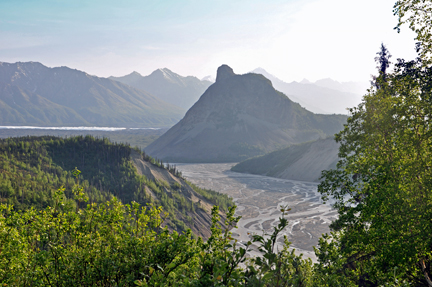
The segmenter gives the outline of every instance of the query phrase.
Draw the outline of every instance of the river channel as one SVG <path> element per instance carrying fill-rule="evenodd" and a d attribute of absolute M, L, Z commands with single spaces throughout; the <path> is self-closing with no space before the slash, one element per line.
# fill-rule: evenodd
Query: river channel
<path fill-rule="evenodd" d="M 281 215 L 280 206 L 288 205 L 291 209 L 286 217 L 289 221 L 288 227 L 283 231 L 278 239 L 278 249 L 282 249 L 283 235 L 287 236 L 297 254 L 301 253 L 316 262 L 313 246 L 317 245 L 319 237 L 324 233 L 329 233 L 329 224 L 336 218 L 337 214 L 328 204 L 323 204 L 317 191 L 317 183 L 280 179 L 263 176 L 238 173 L 230 171 L 232 164 L 225 164 L 176 164 L 177 167 L 188 180 L 201 187 L 214 190 L 232 196 L 237 206 L 236 215 L 242 216 L 237 229 L 232 230 L 234 237 L 241 242 L 246 242 L 250 240 L 252 234 L 262 235 L 264 231 L 271 233 L 274 226 L 278 224 L 278 220 Z M 256 256 L 256 248 L 249 253 Z"/>

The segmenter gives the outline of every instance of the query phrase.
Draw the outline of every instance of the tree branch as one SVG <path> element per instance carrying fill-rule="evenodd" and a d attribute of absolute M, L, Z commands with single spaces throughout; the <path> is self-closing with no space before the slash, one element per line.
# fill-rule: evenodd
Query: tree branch
<path fill-rule="evenodd" d="M 432 282 L 427 272 L 424 260 L 422 259 L 420 262 L 421 268 L 427 282 L 430 287 L 432 287 Z"/>

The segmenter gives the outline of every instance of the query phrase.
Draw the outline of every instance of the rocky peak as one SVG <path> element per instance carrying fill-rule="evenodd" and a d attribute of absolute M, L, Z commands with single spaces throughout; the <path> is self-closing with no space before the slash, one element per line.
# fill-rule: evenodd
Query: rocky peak
<path fill-rule="evenodd" d="M 251 73 L 237 76 L 228 65 L 223 65 L 217 69 L 216 83 L 210 86 L 195 104 L 188 111 L 183 119 L 154 142 L 146 147 L 146 151 L 154 157 L 173 162 L 233 162 L 238 161 L 274 150 L 284 146 L 310 141 L 329 134 L 333 134 L 341 130 L 347 117 L 339 116 L 329 116 L 315 115 L 294 103 L 287 97 L 274 89 L 270 81 L 262 75 Z"/>
<path fill-rule="evenodd" d="M 164 78 L 168 80 L 173 81 L 179 77 L 178 75 L 174 73 L 170 70 L 166 68 L 159 68 L 151 73 L 150 76 L 158 79 L 162 79 Z"/>
<path fill-rule="evenodd" d="M 260 67 L 257 68 L 250 72 L 260 74 L 264 74 L 262 75 L 267 74 L 269 73 L 264 69 Z"/>
<path fill-rule="evenodd" d="M 216 82 L 219 82 L 224 80 L 230 77 L 235 75 L 232 68 L 227 65 L 224 64 L 218 68 L 217 73 Z"/>
<path fill-rule="evenodd" d="M 132 76 L 143 76 L 141 74 L 135 71 L 134 71 L 130 74 L 128 75 Z"/>

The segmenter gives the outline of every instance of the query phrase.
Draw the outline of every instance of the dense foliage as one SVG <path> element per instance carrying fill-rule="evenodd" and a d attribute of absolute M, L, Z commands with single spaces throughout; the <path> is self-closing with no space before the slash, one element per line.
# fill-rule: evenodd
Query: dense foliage
<path fill-rule="evenodd" d="M 413 61 L 398 59 L 392 72 L 388 73 L 386 69 L 389 65 L 389 54 L 383 44 L 377 58 L 379 65 L 379 74 L 374 80 L 373 86 L 358 107 L 351 109 L 351 115 L 344 130 L 336 136 L 336 140 L 341 144 L 337 169 L 324 172 L 323 181 L 318 188 L 324 199 L 332 198 L 340 217 L 331 225 L 334 232 L 322 238 L 316 253 L 321 263 L 318 271 L 330 286 L 383 286 L 391 282 L 413 286 L 432 286 L 432 239 L 430 235 L 432 212 L 432 131 L 431 127 L 432 109 L 432 70 L 428 56 L 431 41 L 430 28 L 430 1 L 398 1 L 395 6 L 401 19 L 407 15 L 412 29 L 418 33 L 418 38 L 422 43 L 418 45 L 419 57 Z M 427 25 L 423 29 L 417 25 Z"/>
<path fill-rule="evenodd" d="M 422 59 L 429 64 L 432 64 L 432 16 L 432 2 L 427 0 L 399 0 L 395 3 L 393 12 L 398 18 L 398 24 L 395 28 L 399 32 L 402 25 L 407 24 L 411 30 L 416 33 L 417 47 Z"/>
<path fill-rule="evenodd" d="M 401 60 L 396 66 L 394 73 L 387 75 L 387 80 L 380 79 L 380 88 L 372 91 L 364 97 L 363 103 L 353 110 L 345 130 L 336 137 L 341 144 L 340 153 L 341 160 L 338 164 L 338 169 L 325 173 L 325 179 L 319 188 L 324 195 L 336 199 L 335 206 L 339 213 L 339 219 L 332 224 L 333 229 L 338 232 L 334 235 L 339 242 L 337 247 L 339 255 L 345 258 L 345 275 L 349 273 L 355 283 L 368 282 L 377 284 L 386 282 L 396 268 L 401 276 L 408 281 L 426 285 L 432 270 L 431 265 L 432 240 L 430 236 L 432 195 L 431 153 L 432 139 L 430 120 L 432 116 L 432 68 L 425 68 L 418 62 L 405 62 Z"/>
<path fill-rule="evenodd" d="M 24 211 L 14 211 L 10 205 L 0 204 L 0 281 L 7 286 L 245 286 L 310 286 L 312 265 L 310 260 L 304 260 L 292 252 L 288 252 L 289 243 L 285 240 L 285 248 L 279 253 L 275 252 L 274 247 L 279 233 L 287 224 L 283 209 L 280 223 L 269 237 L 255 235 L 251 241 L 243 245 L 232 239 L 229 229 L 234 227 L 239 219 L 233 216 L 235 207 L 231 207 L 227 215 L 226 228 L 222 229 L 219 223 L 219 209 L 215 206 L 212 212 L 212 234 L 207 242 L 192 237 L 190 231 L 180 234 L 168 231 L 167 227 L 162 227 L 161 209 L 151 205 L 144 208 L 136 202 L 125 205 L 114 197 L 109 202 L 98 204 L 88 204 L 86 208 L 74 210 L 68 206 L 63 189 L 59 189 L 54 196 L 54 205 L 41 210 L 31 209 Z M 83 187 L 78 185 L 71 190 L 78 204 L 88 200 Z M 264 256 L 246 260 L 246 252 L 255 243 Z"/>

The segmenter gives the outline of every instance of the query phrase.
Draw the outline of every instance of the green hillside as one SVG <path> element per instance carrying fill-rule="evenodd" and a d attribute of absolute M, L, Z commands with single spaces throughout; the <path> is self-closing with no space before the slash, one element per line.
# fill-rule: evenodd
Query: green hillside
<path fill-rule="evenodd" d="M 115 197 L 119 198 L 123 203 L 137 202 L 144 205 L 151 203 L 162 206 L 168 214 L 167 222 L 171 230 L 185 231 L 189 226 L 196 234 L 206 237 L 209 233 L 210 221 L 210 210 L 206 206 L 219 205 L 224 212 L 233 204 L 231 199 L 224 195 L 208 190 L 201 189 L 187 183 L 173 167 L 168 170 L 159 162 L 125 144 L 114 144 L 106 139 L 98 139 L 91 136 L 82 137 L 60 138 L 47 136 L 39 137 L 8 138 L 0 140 L 0 203 L 13 204 L 15 210 L 26 210 L 32 207 L 39 209 L 54 205 L 54 194 L 62 185 L 65 189 L 68 207 L 76 207 L 72 189 L 76 182 L 72 172 L 76 167 L 82 172 L 79 181 L 89 199 L 88 204 L 105 202 Z M 153 169 L 170 173 L 178 184 L 170 184 L 163 180 L 156 180 L 139 174 L 131 159 L 132 152 Z M 197 201 L 191 201 L 190 193 Z M 81 203 L 80 209 L 85 207 L 86 203 Z"/>

